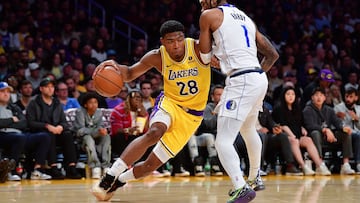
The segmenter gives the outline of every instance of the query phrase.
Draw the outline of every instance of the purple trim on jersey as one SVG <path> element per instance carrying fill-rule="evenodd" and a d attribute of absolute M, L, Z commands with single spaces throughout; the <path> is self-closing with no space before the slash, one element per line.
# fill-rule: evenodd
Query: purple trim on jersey
<path fill-rule="evenodd" d="M 155 102 L 154 106 L 150 115 L 150 119 L 152 118 L 159 109 L 159 105 L 161 104 L 159 104 L 161 99 L 164 95 L 164 94 L 163 90 L 157 97 L 155 101 Z"/>

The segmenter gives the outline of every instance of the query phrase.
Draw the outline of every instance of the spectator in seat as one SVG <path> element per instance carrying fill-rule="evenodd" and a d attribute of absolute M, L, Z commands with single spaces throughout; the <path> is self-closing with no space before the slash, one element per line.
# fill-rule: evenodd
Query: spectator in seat
<path fill-rule="evenodd" d="M 320 157 L 318 152 L 311 138 L 306 130 L 303 126 L 303 120 L 302 110 L 298 99 L 298 95 L 296 95 L 295 88 L 291 87 L 288 87 L 284 89 L 277 106 L 276 104 L 272 113 L 275 122 L 279 123 L 282 129 L 288 136 L 291 146 L 294 157 L 302 169 L 305 176 L 306 175 L 313 175 L 316 173 L 312 169 L 306 165 L 302 155 L 301 148 L 305 148 L 309 155 L 311 159 L 315 162 L 317 175 L 332 175 L 328 169 L 325 164 Z"/>
<path fill-rule="evenodd" d="M 10 93 L 14 89 L 5 82 L 0 82 L 0 148 L 10 151 L 7 158 L 12 159 L 17 163 L 18 163 L 21 154 L 24 150 L 26 140 L 26 136 L 22 132 L 22 130 L 26 129 L 26 120 L 22 116 L 21 111 L 17 106 L 10 103 Z M 21 180 L 21 177 L 17 174 L 15 170 L 12 170 L 8 175 L 8 180 L 17 181 Z"/>
<path fill-rule="evenodd" d="M 14 103 L 24 112 L 32 97 L 33 91 L 33 87 L 31 82 L 27 80 L 23 80 L 20 85 L 19 92 L 21 96 L 19 97 L 21 98 Z"/>
<path fill-rule="evenodd" d="M 357 174 L 360 174 L 360 105 L 356 104 L 358 100 L 358 94 L 356 89 L 352 87 L 348 87 L 350 88 L 346 89 L 344 102 L 341 103 L 335 106 L 334 109 L 336 114 L 346 125 L 351 126 L 352 130 L 352 134 L 351 134 L 354 153 L 354 159 L 356 163 L 356 170 Z"/>
<path fill-rule="evenodd" d="M 285 175 L 289 175 L 296 176 L 303 175 L 301 171 L 296 167 L 294 157 L 291 150 L 291 145 L 287 135 L 278 124 L 274 122 L 272 115 L 268 107 L 264 103 L 263 107 L 263 111 L 259 113 L 258 120 L 259 122 L 257 128 L 258 133 L 259 133 L 263 143 L 263 157 L 267 162 L 273 166 L 275 165 L 276 156 L 280 151 L 280 157 L 282 157 L 284 164 L 284 169 Z"/>
<path fill-rule="evenodd" d="M 34 100 L 31 100 L 26 110 L 26 117 L 28 121 L 29 127 L 32 132 L 47 132 L 51 139 L 50 148 L 48 158 L 48 163 L 51 167 L 51 176 L 55 179 L 63 179 L 64 177 L 61 172 L 57 167 L 57 152 L 56 147 L 60 146 L 64 155 L 64 164 L 67 178 L 76 179 L 82 178 L 75 168 L 76 162 L 76 151 L 72 133 L 69 128 L 62 105 L 58 99 L 53 97 L 55 88 L 55 81 L 45 77 L 40 83 L 40 89 L 41 94 L 35 96 Z"/>
<path fill-rule="evenodd" d="M 309 133 L 310 131 L 310 137 L 312 138 L 315 145 L 318 151 L 320 156 L 323 157 L 323 148 L 324 144 L 333 145 L 341 142 L 342 147 L 343 157 L 343 164 L 340 173 L 350 175 L 356 172 L 350 167 L 349 160 L 353 155 L 351 137 L 352 130 L 350 126 L 345 125 L 341 119 L 336 116 L 334 109 L 324 104 L 326 99 L 325 95 L 325 91 L 322 87 L 318 87 L 313 90 L 311 98 L 311 102 L 306 105 L 303 111 L 303 114 L 306 119 L 304 119 L 304 126 Z"/>
<path fill-rule="evenodd" d="M 57 97 L 62 105 L 64 111 L 71 108 L 78 108 L 81 106 L 76 98 L 72 98 L 68 97 L 68 91 L 69 93 L 68 86 L 63 82 L 59 82 L 58 84 L 57 82 L 55 93 Z"/>
<path fill-rule="evenodd" d="M 101 109 L 98 108 L 98 98 L 97 94 L 93 93 L 85 93 L 82 101 L 81 108 L 77 109 L 74 124 L 74 128 L 77 136 L 82 137 L 82 146 L 87 153 L 88 157 L 88 165 L 92 172 L 92 179 L 99 179 L 103 168 L 104 174 L 111 165 L 111 140 L 107 130 L 103 125 L 103 115 Z"/>
<path fill-rule="evenodd" d="M 133 91 L 128 94 L 127 99 L 123 102 L 116 106 L 111 114 L 110 120 L 111 126 L 111 140 L 112 146 L 117 146 L 112 148 L 113 153 L 118 155 L 122 153 L 125 149 L 127 145 L 139 136 L 143 135 L 147 131 L 148 127 L 148 119 L 149 115 L 142 103 L 142 94 L 138 91 Z"/>

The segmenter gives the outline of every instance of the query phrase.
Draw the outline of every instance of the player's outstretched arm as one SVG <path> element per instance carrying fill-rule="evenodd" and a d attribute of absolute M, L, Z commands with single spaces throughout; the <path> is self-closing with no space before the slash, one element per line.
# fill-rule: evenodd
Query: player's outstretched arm
<path fill-rule="evenodd" d="M 158 50 L 152 50 L 145 54 L 140 60 L 140 61 L 136 63 L 131 66 L 127 66 L 122 64 L 118 64 L 116 61 L 112 60 L 107 60 L 99 64 L 96 68 L 93 74 L 93 77 L 98 72 L 103 69 L 107 66 L 111 66 L 117 69 L 117 71 L 120 71 L 124 82 L 128 82 L 133 80 L 140 76 L 146 72 L 150 69 L 154 67 L 157 68 L 157 67 L 161 67 L 161 58 Z"/>
<path fill-rule="evenodd" d="M 212 46 L 211 48 L 212 38 L 212 33 L 210 28 L 212 15 L 211 12 L 207 11 L 204 11 L 201 15 L 199 21 L 200 32 L 199 39 L 200 45 L 199 45 L 201 54 L 202 53 L 207 53 L 211 52 Z"/>
<path fill-rule="evenodd" d="M 261 62 L 261 64 L 260 64 L 263 70 L 266 71 L 270 70 L 270 69 L 279 57 L 279 55 L 276 50 L 268 39 L 262 34 L 258 31 L 256 31 L 256 41 L 258 50 L 264 57 Z"/>

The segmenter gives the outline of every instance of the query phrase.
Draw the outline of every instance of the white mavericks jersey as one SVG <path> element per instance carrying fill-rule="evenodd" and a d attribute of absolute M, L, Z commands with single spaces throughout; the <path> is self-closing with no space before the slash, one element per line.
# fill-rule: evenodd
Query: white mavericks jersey
<path fill-rule="evenodd" d="M 213 53 L 220 61 L 220 66 L 223 73 L 229 74 L 231 70 L 236 69 L 247 69 L 251 68 L 260 67 L 259 61 L 257 57 L 256 36 L 256 26 L 254 23 L 245 13 L 234 6 L 229 4 L 224 5 L 217 7 L 222 10 L 224 16 L 223 21 L 219 28 L 213 33 L 214 40 L 212 50 L 213 48 Z"/>

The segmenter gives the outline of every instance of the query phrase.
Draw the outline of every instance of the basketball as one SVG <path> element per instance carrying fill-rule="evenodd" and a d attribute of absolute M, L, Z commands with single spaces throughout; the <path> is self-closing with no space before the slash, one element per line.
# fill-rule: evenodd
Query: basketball
<path fill-rule="evenodd" d="M 107 66 L 101 70 L 97 72 L 93 78 L 96 91 L 101 95 L 105 97 L 111 97 L 115 96 L 119 94 L 123 85 L 123 81 L 122 77 L 121 72 L 116 70 L 113 66 Z"/>

